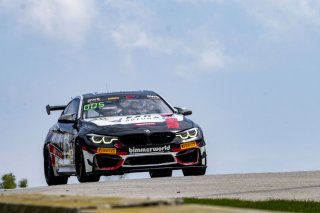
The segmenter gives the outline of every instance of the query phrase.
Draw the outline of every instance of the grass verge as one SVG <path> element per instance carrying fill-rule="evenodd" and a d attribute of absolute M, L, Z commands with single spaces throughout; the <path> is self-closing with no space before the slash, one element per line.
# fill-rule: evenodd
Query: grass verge
<path fill-rule="evenodd" d="M 184 201 L 185 204 L 198 204 L 211 205 L 222 206 L 242 208 L 256 209 L 265 210 L 277 211 L 298 212 L 302 212 L 311 213 L 320 212 L 320 202 L 310 201 L 306 201 L 284 200 L 278 200 L 256 201 L 251 201 L 235 199 L 205 199 L 189 198 L 185 198 Z"/>

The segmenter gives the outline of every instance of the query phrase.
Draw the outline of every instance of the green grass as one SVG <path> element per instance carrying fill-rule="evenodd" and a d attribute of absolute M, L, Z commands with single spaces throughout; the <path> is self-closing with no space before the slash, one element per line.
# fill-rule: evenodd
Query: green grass
<path fill-rule="evenodd" d="M 198 204 L 211 205 L 244 208 L 257 209 L 264 210 L 279 211 L 296 212 L 300 212 L 313 213 L 320 212 L 320 202 L 308 201 L 283 200 L 278 200 L 256 201 L 250 201 L 235 199 L 205 199 L 189 198 L 185 198 L 183 203 L 190 204 Z"/>

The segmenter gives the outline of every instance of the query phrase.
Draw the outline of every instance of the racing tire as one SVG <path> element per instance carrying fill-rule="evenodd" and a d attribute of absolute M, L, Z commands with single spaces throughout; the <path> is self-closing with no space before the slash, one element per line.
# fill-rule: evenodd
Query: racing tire
<path fill-rule="evenodd" d="M 171 177 L 172 175 L 172 170 L 155 170 L 153 171 L 149 171 L 150 176 L 151 178 L 166 177 Z"/>
<path fill-rule="evenodd" d="M 49 186 L 54 185 L 60 185 L 67 184 L 68 180 L 68 176 L 55 176 L 54 173 L 52 165 L 52 163 L 50 155 L 48 148 L 45 148 L 44 151 L 44 173 L 46 181 Z"/>
<path fill-rule="evenodd" d="M 85 170 L 85 164 L 82 150 L 80 146 L 78 146 L 76 150 L 76 168 L 77 178 L 80 183 L 93 182 L 98 182 L 100 179 L 100 175 L 87 175 L 86 171 Z"/>
<path fill-rule="evenodd" d="M 205 175 L 206 171 L 206 168 L 185 168 L 187 169 L 182 169 L 183 175 L 186 176 L 200 176 Z"/>

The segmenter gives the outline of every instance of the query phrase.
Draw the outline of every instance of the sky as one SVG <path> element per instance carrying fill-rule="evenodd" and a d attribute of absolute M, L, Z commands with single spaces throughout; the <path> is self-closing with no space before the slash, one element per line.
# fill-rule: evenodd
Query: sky
<path fill-rule="evenodd" d="M 45 105 L 66 104 L 72 97 L 91 92 L 138 90 L 154 90 L 175 106 L 184 106 L 193 110 L 192 119 L 202 127 L 207 144 L 208 162 L 207 174 L 303 171 L 320 169 L 320 93 L 320 65 L 320 0 L 151 0 L 104 0 L 0 0 L 0 93 L 1 97 L 0 124 L 1 141 L 0 158 L 0 175 L 10 172 L 14 173 L 17 179 L 27 178 L 30 186 L 41 186 L 46 185 L 43 173 L 42 147 L 48 130 L 58 119 L 58 112 L 48 116 L 45 111 Z M 145 174 L 130 175 L 126 178 L 147 178 Z"/>

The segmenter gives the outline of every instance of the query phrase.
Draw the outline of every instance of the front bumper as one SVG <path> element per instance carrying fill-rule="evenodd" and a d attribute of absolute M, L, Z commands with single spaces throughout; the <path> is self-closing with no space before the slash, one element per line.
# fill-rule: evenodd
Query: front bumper
<path fill-rule="evenodd" d="M 169 169 L 173 170 L 187 168 L 193 168 L 206 167 L 206 154 L 205 145 L 201 146 L 201 143 L 197 143 L 197 146 L 181 150 L 181 149 L 174 148 L 167 152 L 161 152 L 139 153 L 129 154 L 126 152 L 118 152 L 115 154 L 105 154 L 97 153 L 92 150 L 87 150 L 89 149 L 83 146 L 83 152 L 85 160 L 86 167 L 86 171 L 88 174 L 115 175 L 127 173 L 138 172 L 145 172 L 153 170 L 165 169 Z"/>

